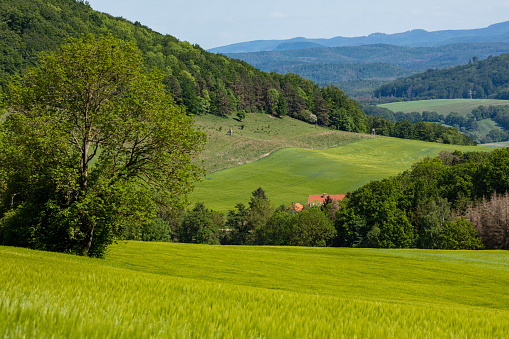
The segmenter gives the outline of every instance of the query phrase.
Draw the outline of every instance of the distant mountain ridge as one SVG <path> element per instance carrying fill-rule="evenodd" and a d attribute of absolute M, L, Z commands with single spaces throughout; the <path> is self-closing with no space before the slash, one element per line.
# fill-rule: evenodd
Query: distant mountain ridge
<path fill-rule="evenodd" d="M 300 37 L 282 40 L 260 40 L 238 43 L 209 49 L 208 51 L 215 53 L 245 53 L 267 51 L 278 51 L 324 47 L 339 47 L 354 46 L 376 44 L 389 44 L 398 46 L 415 47 L 433 47 L 459 43 L 509 42 L 509 21 L 497 23 L 484 28 L 461 30 L 448 30 L 434 31 L 430 32 L 422 29 L 416 29 L 400 33 L 391 34 L 379 33 L 374 33 L 367 36 L 355 37 L 345 37 L 339 36 L 328 39 L 311 39 Z"/>

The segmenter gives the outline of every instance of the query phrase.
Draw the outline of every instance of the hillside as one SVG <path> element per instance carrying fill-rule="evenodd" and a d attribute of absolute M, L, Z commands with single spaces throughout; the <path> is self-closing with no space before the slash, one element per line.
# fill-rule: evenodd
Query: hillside
<path fill-rule="evenodd" d="M 204 181 L 197 184 L 190 198 L 191 202 L 205 202 L 207 207 L 216 210 L 226 212 L 240 202 L 246 203 L 255 189 L 262 187 L 271 201 L 276 206 L 283 204 L 289 205 L 293 202 L 306 203 L 309 195 L 326 193 L 331 194 L 344 194 L 355 190 L 372 180 L 380 180 L 407 170 L 417 161 L 427 156 L 435 157 L 443 150 L 479 151 L 492 150 L 473 146 L 460 146 L 384 137 L 377 137 L 357 141 L 333 148 L 310 150 L 291 148 L 281 149 L 255 162 L 227 169 L 209 173 Z M 224 153 L 226 161 L 235 161 L 236 153 Z"/>
<path fill-rule="evenodd" d="M 456 251 L 392 250 L 192 245 L 161 243 L 124 242 L 113 246 L 104 260 L 0 246 L 0 297 L 0 331 L 7 337 L 84 337 L 88 338 L 181 337 L 268 337 L 286 338 L 307 337 L 459 337 L 488 338 L 505 337 L 509 330 L 509 315 L 506 282 L 509 277 L 506 254 L 500 251 Z"/>
<path fill-rule="evenodd" d="M 392 80 L 429 69 L 442 68 L 466 64 L 475 55 L 479 60 L 509 52 L 509 43 L 505 43 L 484 43 L 454 44 L 432 47 L 413 47 L 382 44 L 327 48 L 318 48 L 282 51 L 265 51 L 267 52 L 226 54 L 230 57 L 245 61 L 251 65 L 264 71 L 284 74 L 292 72 L 323 85 L 334 84 L 343 81 L 365 80 L 374 79 Z"/>
<path fill-rule="evenodd" d="M 334 130 L 306 123 L 289 117 L 275 118 L 268 114 L 250 113 L 242 120 L 224 118 L 212 115 L 196 116 L 196 126 L 206 133 L 208 141 L 204 151 L 200 155 L 198 161 L 204 160 L 208 174 L 221 170 L 249 163 L 265 157 L 282 148 L 322 149 L 334 147 L 373 137 L 369 134 L 361 134 Z M 232 129 L 232 135 L 228 132 Z"/>
<path fill-rule="evenodd" d="M 356 37 L 345 37 L 339 36 L 328 39 L 308 39 L 302 37 L 284 40 L 262 40 L 247 42 L 243 42 L 210 49 L 211 52 L 220 53 L 239 53 L 309 48 L 313 48 L 317 45 L 321 45 L 327 47 L 335 47 L 365 45 L 376 44 L 387 44 L 412 47 L 435 46 L 446 45 L 456 43 L 499 42 L 509 42 L 509 22 L 502 22 L 484 28 L 465 30 L 446 30 L 429 32 L 421 29 L 416 29 L 404 32 L 392 34 L 374 33 L 368 36 Z"/>
<path fill-rule="evenodd" d="M 503 54 L 499 56 L 489 57 L 484 60 L 478 60 L 475 58 L 468 64 L 441 70 L 431 70 L 402 79 L 396 80 L 383 85 L 373 93 L 375 97 L 390 97 L 415 99 L 443 99 L 470 98 L 471 96 L 476 99 L 492 98 L 493 99 L 509 99 L 509 92 L 507 89 L 509 82 L 509 54 Z"/>
<path fill-rule="evenodd" d="M 310 81 L 296 75 L 267 74 L 243 62 L 205 51 L 198 46 L 183 42 L 172 36 L 159 34 L 137 22 L 132 23 L 122 18 L 115 18 L 107 14 L 94 11 L 85 0 L 5 0 L 0 3 L 0 54 L 4 56 L 0 61 L 0 87 L 5 87 L 10 76 L 21 73 L 27 66 L 36 66 L 40 52 L 54 50 L 63 43 L 66 37 L 87 34 L 103 35 L 110 33 L 124 40 L 134 41 L 146 56 L 146 68 L 156 67 L 163 70 L 166 74 L 164 82 L 178 104 L 182 103 L 186 106 L 187 112 L 196 115 L 209 113 L 222 116 L 229 115 L 236 111 L 265 112 L 281 116 L 286 115 L 309 122 L 340 128 L 332 122 L 334 117 L 347 115 L 355 125 L 354 131 L 366 132 L 365 115 L 355 102 L 347 97 L 338 87 L 322 88 Z"/>
<path fill-rule="evenodd" d="M 484 144 L 509 140 L 509 108 L 509 100 L 481 99 L 436 99 L 432 100 L 423 100 L 405 101 L 380 104 L 375 108 L 372 106 L 364 106 L 365 113 L 375 116 L 379 116 L 392 122 L 407 120 L 413 123 L 420 121 L 426 121 L 438 123 L 456 128 L 473 139 L 477 144 Z"/>
<path fill-rule="evenodd" d="M 439 99 L 437 100 L 421 100 L 396 102 L 378 105 L 379 107 L 383 107 L 395 112 L 399 112 L 408 113 L 417 112 L 421 113 L 425 111 L 436 112 L 437 114 L 447 116 L 449 113 L 454 112 L 466 117 L 468 115 L 472 113 L 472 111 L 480 106 L 509 106 L 509 100 L 476 99 Z"/>

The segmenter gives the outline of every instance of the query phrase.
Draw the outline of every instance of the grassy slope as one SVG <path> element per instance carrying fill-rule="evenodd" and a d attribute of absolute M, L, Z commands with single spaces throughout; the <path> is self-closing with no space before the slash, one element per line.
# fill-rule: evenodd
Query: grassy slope
<path fill-rule="evenodd" d="M 494 105 L 492 106 L 501 105 L 509 105 L 509 100 L 476 99 L 441 99 L 437 100 L 425 100 L 413 101 L 397 102 L 379 105 L 380 107 L 384 107 L 394 112 L 400 112 L 409 113 L 413 112 L 434 111 L 445 116 L 452 112 L 455 112 L 464 115 L 471 113 L 471 111 L 481 105 L 485 106 Z"/>
<path fill-rule="evenodd" d="M 506 336 L 509 330 L 509 296 L 506 290 L 509 273 L 509 263 L 506 251 L 446 251 L 263 247 L 236 247 L 159 243 L 128 242 L 112 246 L 105 260 L 93 259 L 0 246 L 0 333 L 7 337 L 274 337 L 282 338 L 309 337 L 424 337 L 428 338 L 459 337 L 489 338 Z"/>
<path fill-rule="evenodd" d="M 332 147 L 371 137 L 370 135 L 358 134 L 332 130 L 320 127 L 287 117 L 280 119 L 264 114 L 247 114 L 245 119 L 241 122 L 233 118 L 223 118 L 213 115 L 195 116 L 196 126 L 206 133 L 208 137 L 208 142 L 200 157 L 205 163 L 209 173 L 255 161 L 266 156 L 279 149 L 291 147 L 310 149 L 315 149 Z M 234 131 L 232 137 L 228 133 L 230 128 Z"/>
<path fill-rule="evenodd" d="M 226 211 L 233 208 L 236 203 L 249 201 L 251 192 L 260 186 L 266 191 L 268 198 L 277 206 L 294 202 L 307 203 L 309 194 L 343 194 L 356 189 L 372 180 L 378 180 L 395 175 L 410 168 L 412 164 L 427 156 L 436 156 L 442 150 L 482 151 L 487 149 L 476 147 L 457 146 L 383 137 L 362 140 L 333 148 L 318 150 L 282 149 L 256 162 L 208 174 L 205 180 L 197 185 L 190 197 L 191 202 L 204 201 L 207 207 L 220 211 Z"/>

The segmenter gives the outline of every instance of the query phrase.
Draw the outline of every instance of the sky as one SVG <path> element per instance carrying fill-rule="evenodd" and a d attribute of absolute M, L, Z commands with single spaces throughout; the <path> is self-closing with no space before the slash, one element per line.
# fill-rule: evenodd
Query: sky
<path fill-rule="evenodd" d="M 92 8 L 98 11 L 125 18 L 133 22 L 137 21 L 159 33 L 172 35 L 180 40 L 199 45 L 205 49 L 254 40 L 290 39 L 295 37 L 318 38 L 331 38 L 337 36 L 351 37 L 368 35 L 376 32 L 389 34 L 403 32 L 414 29 L 424 29 L 428 31 L 483 28 L 493 24 L 509 20 L 509 0 L 428 0 L 424 1 L 392 0 L 379 1 L 373 0 L 260 0 L 253 1 L 229 0 L 87 0 Z"/>

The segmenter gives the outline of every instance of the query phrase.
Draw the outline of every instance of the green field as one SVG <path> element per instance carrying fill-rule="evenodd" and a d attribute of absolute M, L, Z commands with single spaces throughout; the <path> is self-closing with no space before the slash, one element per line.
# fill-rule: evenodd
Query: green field
<path fill-rule="evenodd" d="M 351 133 L 340 131 L 336 131 L 303 122 L 289 117 L 275 118 L 269 115 L 257 113 L 247 114 L 243 122 L 233 118 L 224 118 L 213 115 L 195 116 L 196 126 L 208 135 L 207 145 L 199 158 L 204 161 L 209 173 L 223 169 L 233 167 L 252 162 L 267 156 L 278 149 L 291 147 L 307 149 L 322 149 L 346 144 L 371 137 L 372 135 Z M 233 131 L 233 135 L 228 134 L 230 127 Z"/>
<path fill-rule="evenodd" d="M 257 337 L 282 338 L 504 338 L 509 332 L 509 295 L 506 290 L 509 277 L 509 258 L 505 251 L 446 251 L 226 246 L 215 246 L 163 243 L 126 242 L 113 246 L 104 260 L 0 246 L 0 332 L 4 338 L 144 338 L 148 337 L 231 338 Z"/>
<path fill-rule="evenodd" d="M 460 146 L 383 137 L 362 140 L 333 148 L 317 150 L 306 150 L 293 148 L 280 150 L 264 158 L 252 163 L 208 174 L 204 181 L 198 183 L 190 198 L 192 203 L 202 200 L 208 208 L 223 212 L 233 208 L 239 202 L 248 203 L 252 191 L 259 187 L 263 188 L 274 205 L 287 204 L 294 202 L 307 203 L 308 196 L 312 194 L 343 194 L 356 189 L 372 180 L 378 180 L 392 176 L 410 168 L 412 164 L 425 157 L 438 155 L 441 150 L 481 151 L 492 149 L 487 148 Z"/>
<path fill-rule="evenodd" d="M 485 106 L 509 105 L 509 100 L 476 99 L 439 99 L 435 100 L 425 100 L 413 101 L 397 102 L 378 105 L 378 106 L 386 108 L 394 112 L 400 112 L 409 113 L 414 112 L 433 111 L 445 116 L 452 112 L 455 112 L 459 114 L 466 115 L 472 112 L 472 110 L 482 105 Z"/>

